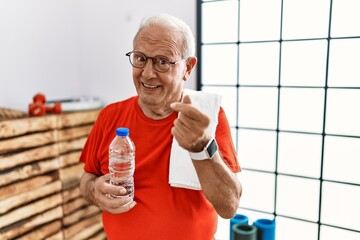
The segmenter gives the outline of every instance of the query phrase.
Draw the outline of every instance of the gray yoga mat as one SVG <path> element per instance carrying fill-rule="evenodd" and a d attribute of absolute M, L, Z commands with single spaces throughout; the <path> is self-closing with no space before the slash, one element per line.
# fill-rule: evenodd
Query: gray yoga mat
<path fill-rule="evenodd" d="M 247 224 L 234 224 L 232 230 L 233 230 L 232 234 L 233 240 L 257 240 L 257 228 L 254 226 L 253 225 L 251 226 Z"/>

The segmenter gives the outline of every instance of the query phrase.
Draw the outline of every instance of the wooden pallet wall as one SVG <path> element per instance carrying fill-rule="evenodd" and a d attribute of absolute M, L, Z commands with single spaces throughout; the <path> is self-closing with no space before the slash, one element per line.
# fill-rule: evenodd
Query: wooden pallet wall
<path fill-rule="evenodd" d="M 40 117 L 25 118 L 5 121 L 0 121 L 0 239 L 106 239 L 101 220 L 101 212 L 99 208 L 89 205 L 81 196 L 79 188 L 79 181 L 83 171 L 83 164 L 79 162 L 79 156 L 93 124 L 100 110 L 66 113 L 59 115 L 48 115 Z"/>

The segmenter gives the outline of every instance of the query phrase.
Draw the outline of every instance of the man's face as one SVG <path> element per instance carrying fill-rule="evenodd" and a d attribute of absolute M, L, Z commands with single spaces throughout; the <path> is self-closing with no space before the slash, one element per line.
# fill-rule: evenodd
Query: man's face
<path fill-rule="evenodd" d="M 176 64 L 170 64 L 170 69 L 166 72 L 162 73 L 155 70 L 153 64 L 152 59 L 148 59 L 146 65 L 142 68 L 133 68 L 133 80 L 142 106 L 153 107 L 166 110 L 172 102 L 180 100 L 184 82 L 187 78 L 186 71 L 186 61 L 180 61 Z M 152 26 L 143 29 L 138 36 L 134 45 L 134 50 L 145 54 L 147 57 L 164 56 L 172 62 L 175 62 L 182 59 L 181 51 L 182 43 L 180 36 L 169 29 L 161 26 Z"/>

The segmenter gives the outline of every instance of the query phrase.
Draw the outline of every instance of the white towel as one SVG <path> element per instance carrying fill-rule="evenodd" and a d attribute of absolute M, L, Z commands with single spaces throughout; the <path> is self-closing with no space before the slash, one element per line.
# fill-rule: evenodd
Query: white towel
<path fill-rule="evenodd" d="M 169 184 L 173 187 L 185 188 L 195 190 L 201 190 L 201 186 L 197 174 L 190 157 L 188 151 L 179 146 L 179 145 L 175 138 L 173 139 L 170 157 Z M 206 132 L 209 136 L 215 137 L 215 133 L 218 122 L 218 115 L 220 108 L 221 96 L 216 94 L 197 91 L 185 89 L 183 95 L 187 95 L 190 97 L 192 104 L 196 107 L 203 113 L 207 115 L 210 119 L 210 124 Z"/>

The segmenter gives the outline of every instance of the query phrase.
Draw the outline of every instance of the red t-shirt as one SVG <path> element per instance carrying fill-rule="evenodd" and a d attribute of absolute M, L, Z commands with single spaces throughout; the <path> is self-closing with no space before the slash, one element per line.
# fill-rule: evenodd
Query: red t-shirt
<path fill-rule="evenodd" d="M 138 203 L 135 207 L 126 213 L 118 214 L 113 214 L 103 211 L 103 224 L 108 239 L 125 240 L 151 239 L 164 240 L 208 240 L 213 239 L 217 226 L 217 213 L 201 191 L 172 187 L 168 184 L 169 174 L 169 158 L 173 138 L 171 131 L 174 121 L 178 116 L 177 112 L 162 120 L 153 120 L 144 115 L 138 104 L 138 96 L 119 102 L 111 104 L 102 110 L 96 121 L 84 147 L 80 160 L 85 163 L 85 171 L 100 176 L 108 173 L 108 147 L 115 136 L 115 130 L 119 127 L 127 127 L 130 131 L 130 137 L 136 146 L 135 159 L 135 171 L 134 175 L 135 191 L 134 200 Z M 240 171 L 232 141 L 229 126 L 224 111 L 220 108 L 216 137 L 220 151 L 227 164 L 234 173 Z"/>

